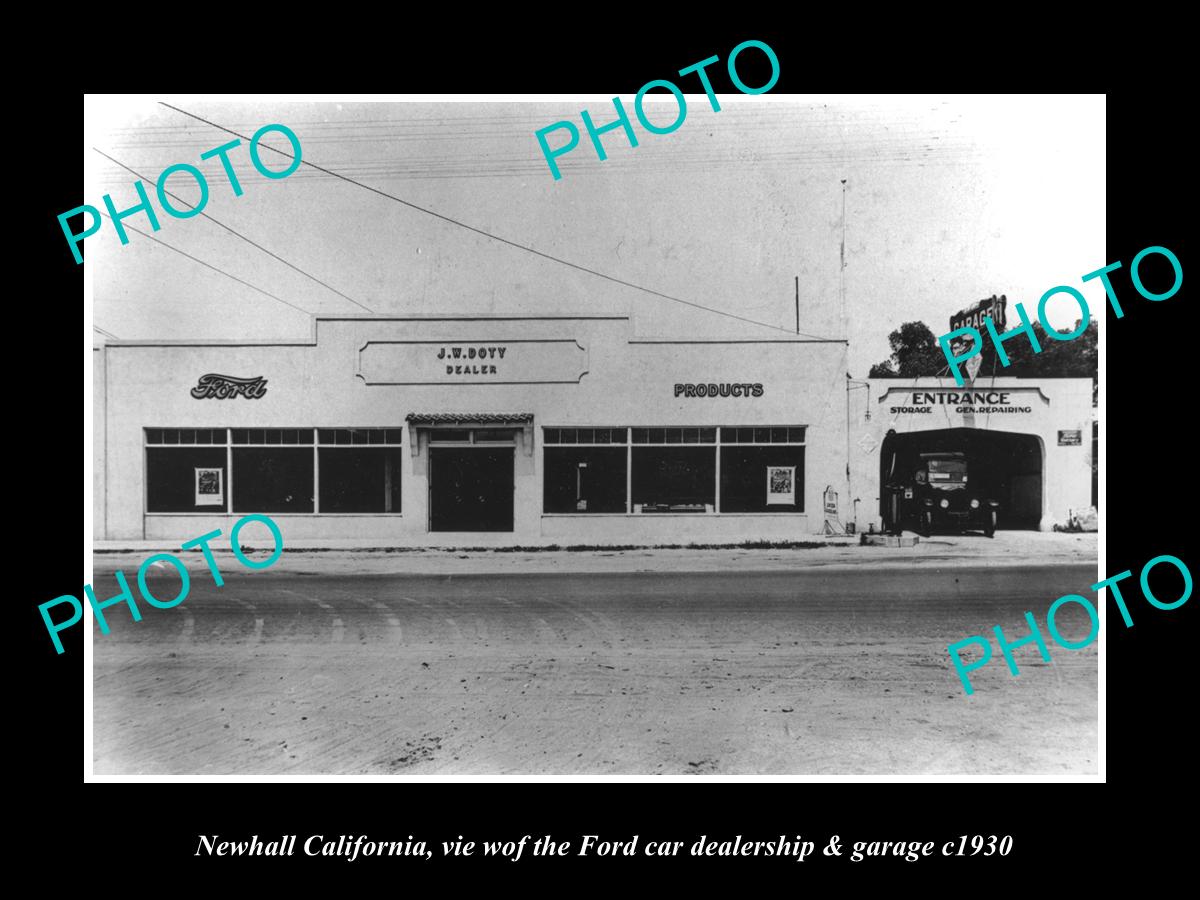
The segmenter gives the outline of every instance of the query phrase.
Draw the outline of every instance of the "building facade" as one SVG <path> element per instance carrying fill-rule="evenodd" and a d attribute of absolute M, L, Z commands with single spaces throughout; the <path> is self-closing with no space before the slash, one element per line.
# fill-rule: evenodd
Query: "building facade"
<path fill-rule="evenodd" d="M 382 541 L 401 545 L 655 543 L 796 539 L 823 531 L 828 498 L 846 482 L 846 343 L 792 338 L 723 341 L 640 339 L 626 317 L 363 317 L 315 317 L 311 339 L 289 343 L 111 342 L 94 350 L 95 536 L 102 540 L 188 540 L 255 512 L 271 515 L 287 540 Z"/>

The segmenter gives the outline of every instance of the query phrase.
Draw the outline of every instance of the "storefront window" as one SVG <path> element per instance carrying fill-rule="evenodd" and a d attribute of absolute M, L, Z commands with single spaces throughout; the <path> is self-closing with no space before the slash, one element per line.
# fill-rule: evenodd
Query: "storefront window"
<path fill-rule="evenodd" d="M 224 513 L 228 508 L 226 452 L 223 436 L 219 447 L 151 446 L 146 448 L 147 511 L 157 513 L 195 512 L 200 513 Z"/>
<path fill-rule="evenodd" d="M 233 512 L 281 512 L 310 513 L 314 511 L 314 463 L 312 447 L 235 447 L 233 451 Z"/>
<path fill-rule="evenodd" d="M 701 447 L 668 446 L 656 447 L 633 446 L 632 451 L 632 502 L 641 506 L 641 512 L 706 512 L 715 504 L 716 451 L 715 446 Z"/>
<path fill-rule="evenodd" d="M 804 513 L 805 426 L 663 426 L 631 427 L 553 427 L 543 429 L 544 511 L 550 513 L 631 512 L 635 514 L 674 513 Z"/>
<path fill-rule="evenodd" d="M 399 513 L 401 509 L 401 476 L 403 457 L 400 448 L 380 447 L 363 448 L 349 447 L 319 447 L 320 512 L 325 513 Z"/>
<path fill-rule="evenodd" d="M 804 512 L 804 464 L 805 450 L 803 446 L 780 445 L 756 446 L 751 444 L 721 447 L 721 512 L 785 513 Z"/>
<path fill-rule="evenodd" d="M 400 513 L 403 457 L 400 447 L 404 432 L 402 428 L 149 428 L 145 429 L 147 486 L 147 512 L 224 513 L 272 512 L 288 513 Z"/>
<path fill-rule="evenodd" d="M 548 513 L 626 513 L 627 451 L 625 447 L 598 446 L 584 447 L 551 446 L 544 449 L 544 511 Z"/>

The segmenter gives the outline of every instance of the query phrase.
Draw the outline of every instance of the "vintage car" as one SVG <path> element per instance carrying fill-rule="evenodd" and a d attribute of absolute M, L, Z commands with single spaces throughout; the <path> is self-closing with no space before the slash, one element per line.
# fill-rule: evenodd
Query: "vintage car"
<path fill-rule="evenodd" d="M 898 534 L 907 528 L 928 536 L 935 531 L 956 530 L 978 530 L 993 538 L 998 523 L 1000 503 L 989 493 L 984 479 L 971 480 L 971 465 L 966 453 L 958 451 L 917 452 L 907 459 L 908 465 L 893 466 L 890 478 L 884 483 L 881 500 L 884 532 Z"/>

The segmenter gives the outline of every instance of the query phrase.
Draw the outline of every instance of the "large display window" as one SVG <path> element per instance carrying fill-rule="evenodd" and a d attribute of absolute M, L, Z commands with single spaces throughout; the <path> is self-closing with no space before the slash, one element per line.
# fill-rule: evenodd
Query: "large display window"
<path fill-rule="evenodd" d="M 147 513 L 209 513 L 396 514 L 401 513 L 402 428 L 306 428 L 145 428 Z"/>
<path fill-rule="evenodd" d="M 710 514 L 733 513 L 804 513 L 805 426 L 716 426 L 561 427 L 543 428 L 544 483 L 544 513 L 627 513 L 638 514 L 675 513 Z"/>

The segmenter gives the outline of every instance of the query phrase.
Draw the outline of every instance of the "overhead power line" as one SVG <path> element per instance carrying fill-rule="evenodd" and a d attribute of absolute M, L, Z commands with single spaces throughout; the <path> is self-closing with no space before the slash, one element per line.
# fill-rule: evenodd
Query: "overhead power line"
<path fill-rule="evenodd" d="M 93 324 L 92 328 L 96 331 L 100 333 L 105 336 L 115 340 L 120 340 L 117 336 Z"/>
<path fill-rule="evenodd" d="M 273 252 L 231 228 L 207 213 L 201 211 L 197 213 L 242 240 L 248 243 L 297 272 L 368 312 L 374 311 L 340 291 Z M 135 171 L 97 148 L 92 149 L 116 165 L 145 181 L 153 184 L 154 180 Z M 164 193 L 191 208 L 196 209 L 195 205 L 180 197 L 174 193 L 163 189 Z"/>
<path fill-rule="evenodd" d="M 740 321 L 789 334 L 797 333 L 815 340 L 836 342 L 836 340 L 802 332 L 794 332 L 790 329 L 731 313 L 661 292 L 564 259 L 510 239 L 489 232 L 325 168 L 306 159 L 300 159 L 303 164 L 330 176 L 354 185 L 418 211 L 467 230 L 484 237 L 548 260 L 617 284 L 673 302 Z M 252 140 L 246 135 L 164 102 L 158 101 L 163 106 L 246 141 Z M 289 159 L 296 159 L 290 154 L 265 144 L 261 145 Z"/>
<path fill-rule="evenodd" d="M 181 250 L 129 224 L 124 224 L 123 227 L 128 230 L 133 231 L 164 247 L 182 255 L 207 268 L 211 269 L 235 281 L 285 305 L 311 316 L 311 312 L 264 290 L 222 269 Z M 100 213 L 107 218 L 113 218 L 104 213 Z"/>

